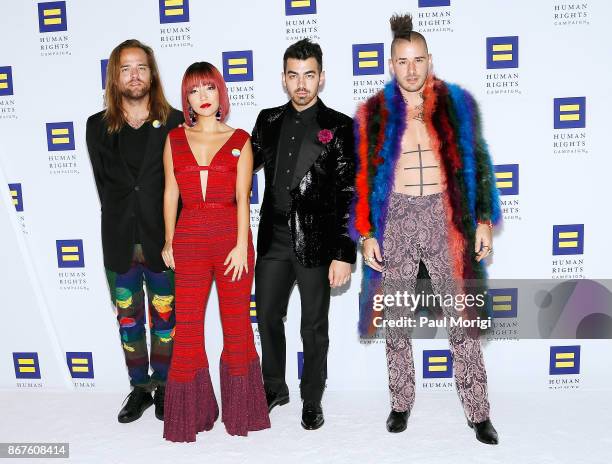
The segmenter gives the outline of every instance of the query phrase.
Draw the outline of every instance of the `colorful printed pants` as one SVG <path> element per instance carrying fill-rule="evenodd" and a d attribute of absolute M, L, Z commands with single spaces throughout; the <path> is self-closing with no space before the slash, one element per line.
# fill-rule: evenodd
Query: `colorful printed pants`
<path fill-rule="evenodd" d="M 157 385 L 165 385 L 172 355 L 175 322 L 174 301 L 174 272 L 170 270 L 159 272 L 152 272 L 147 266 L 137 245 L 132 265 L 126 273 L 120 274 L 106 269 L 106 273 L 113 303 L 116 307 L 120 335 L 131 384 L 153 389 Z M 148 318 L 150 331 L 151 351 L 150 363 L 147 346 L 145 328 L 145 307 L 143 282 L 146 286 L 149 312 Z M 149 362 L 153 372 L 149 376 Z"/>
<path fill-rule="evenodd" d="M 383 274 L 385 295 L 415 291 L 419 262 L 423 261 L 430 275 L 432 288 L 435 294 L 446 295 L 456 295 L 460 290 L 453 276 L 448 246 L 446 215 L 442 193 L 423 196 L 411 196 L 393 192 L 390 199 L 384 238 L 384 251 L 385 269 Z M 449 325 L 447 329 L 457 390 L 467 418 L 473 422 L 480 422 L 489 418 L 489 405 L 487 391 L 487 378 L 479 339 L 467 334 L 464 328 Z M 415 397 L 415 373 L 410 328 L 386 328 L 386 348 L 392 409 L 396 411 L 411 411 Z M 386 306 L 385 319 L 401 320 L 402 316 L 414 317 L 414 313 L 404 306 Z M 445 318 L 459 315 L 455 307 L 442 305 Z"/>

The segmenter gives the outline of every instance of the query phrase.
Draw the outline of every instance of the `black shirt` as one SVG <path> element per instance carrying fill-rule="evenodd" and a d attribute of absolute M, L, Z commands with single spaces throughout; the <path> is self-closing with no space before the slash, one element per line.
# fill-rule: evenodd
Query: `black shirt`
<path fill-rule="evenodd" d="M 138 179 L 142 164 L 144 159 L 148 137 L 148 133 L 151 123 L 146 121 L 140 128 L 136 129 L 132 128 L 129 124 L 125 124 L 119 132 L 119 142 L 121 155 L 134 179 Z M 138 227 L 140 218 L 139 216 L 140 212 L 137 207 L 134 212 L 135 214 L 135 243 L 139 243 L 140 239 Z"/>
<path fill-rule="evenodd" d="M 277 211 L 288 212 L 290 208 L 291 197 L 290 196 L 290 188 L 293 178 L 297 159 L 303 139 L 307 130 L 312 124 L 316 124 L 316 117 L 318 110 L 318 101 L 314 105 L 301 112 L 297 111 L 292 104 L 288 105 L 289 109 L 285 114 L 280 132 L 276 167 L 274 179 L 274 206 Z"/>

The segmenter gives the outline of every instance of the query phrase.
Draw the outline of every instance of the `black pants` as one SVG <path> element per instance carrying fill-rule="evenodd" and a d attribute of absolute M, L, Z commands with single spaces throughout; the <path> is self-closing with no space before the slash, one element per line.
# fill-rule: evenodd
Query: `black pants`
<path fill-rule="evenodd" d="M 287 309 L 290 295 L 296 280 L 300 292 L 301 306 L 301 322 L 300 331 L 303 344 L 304 361 L 300 389 L 303 400 L 321 401 L 327 375 L 327 356 L 329 343 L 328 332 L 328 315 L 330 299 L 330 289 L 328 277 L 329 265 L 309 268 L 303 266 L 296 260 L 286 216 L 279 216 L 275 221 L 272 242 L 266 254 L 257 258 L 255 273 L 257 316 L 262 348 L 262 367 L 264 383 L 267 392 L 287 393 L 288 389 L 285 379 L 286 355 L 286 344 L 283 318 L 287 315 Z"/>

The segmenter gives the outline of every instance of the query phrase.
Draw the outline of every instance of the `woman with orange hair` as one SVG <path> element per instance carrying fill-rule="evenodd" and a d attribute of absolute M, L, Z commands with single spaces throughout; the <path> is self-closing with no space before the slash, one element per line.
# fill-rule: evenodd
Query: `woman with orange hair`
<path fill-rule="evenodd" d="M 165 181 L 164 208 L 166 244 L 161 254 L 167 265 L 176 271 L 176 327 L 174 351 L 166 388 L 164 437 L 171 441 L 195 441 L 196 433 L 213 427 L 219 411 L 209 375 L 209 365 L 204 346 L 204 323 L 205 309 L 213 278 L 218 291 L 224 345 L 220 363 L 222 417 L 226 430 L 232 435 L 247 435 L 248 431 L 262 430 L 270 426 L 258 354 L 255 349 L 249 317 L 250 297 L 253 279 L 254 253 L 250 228 L 249 209 L 253 159 L 250 137 L 243 129 L 232 129 L 225 122 L 230 108 L 226 85 L 219 71 L 211 63 L 201 62 L 190 65 L 182 79 L 182 100 L 186 125 L 170 131 L 164 152 Z M 183 205 L 179 221 L 175 223 L 179 194 Z"/>

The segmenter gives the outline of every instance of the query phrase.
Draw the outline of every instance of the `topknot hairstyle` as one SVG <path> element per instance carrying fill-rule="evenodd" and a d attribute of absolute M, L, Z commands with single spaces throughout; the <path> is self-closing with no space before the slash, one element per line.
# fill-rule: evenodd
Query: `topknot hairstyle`
<path fill-rule="evenodd" d="M 391 16 L 389 21 L 393 37 L 391 48 L 392 52 L 396 42 L 400 40 L 406 40 L 410 42 L 414 40 L 422 40 L 427 48 L 427 43 L 425 37 L 421 34 L 413 30 L 413 22 L 411 14 L 405 14 L 401 15 L 396 13 Z"/>

